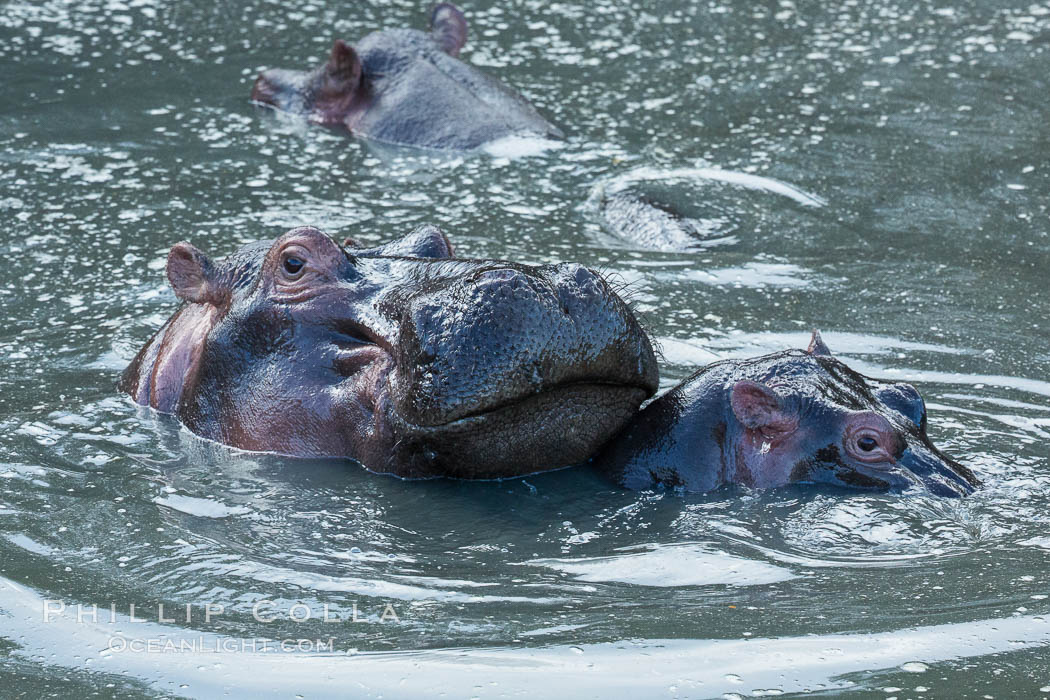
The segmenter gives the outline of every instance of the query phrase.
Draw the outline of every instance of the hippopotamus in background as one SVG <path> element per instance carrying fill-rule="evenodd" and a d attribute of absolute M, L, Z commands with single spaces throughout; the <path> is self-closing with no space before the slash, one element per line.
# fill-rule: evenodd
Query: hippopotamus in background
<path fill-rule="evenodd" d="M 187 242 L 175 245 L 168 256 L 167 275 L 177 297 L 185 302 L 142 349 L 124 373 L 119 387 L 138 403 L 178 417 L 194 433 L 237 448 L 307 457 L 351 457 L 375 471 L 410 477 L 498 478 L 525 474 L 583 462 L 630 420 L 642 402 L 657 390 L 657 365 L 650 342 L 623 301 L 600 276 L 576 264 L 525 266 L 507 262 L 451 259 L 452 249 L 442 231 L 426 225 L 402 239 L 377 248 L 345 250 L 316 228 L 296 228 L 273 241 L 248 244 L 217 264 Z"/>
<path fill-rule="evenodd" d="M 705 367 L 647 406 L 593 463 L 620 484 L 637 490 L 662 485 L 703 493 L 730 483 L 763 488 L 795 483 L 824 483 L 871 490 L 899 490 L 914 486 L 940 496 L 964 496 L 981 484 L 972 472 L 940 452 L 926 435 L 927 416 L 924 401 L 911 385 L 882 382 L 862 376 L 832 356 L 816 332 L 807 351 L 791 350 L 746 360 L 724 361 Z"/>
<path fill-rule="evenodd" d="M 712 216 L 701 218 L 688 217 L 670 203 L 661 201 L 647 194 L 626 188 L 602 188 L 597 197 L 597 211 L 601 225 L 620 239 L 643 248 L 671 252 L 696 250 L 717 245 L 733 243 L 737 240 L 732 234 L 735 227 L 726 217 Z"/>
<path fill-rule="evenodd" d="M 520 135 L 561 138 L 561 132 L 542 117 L 520 94 L 456 58 L 468 37 L 465 16 L 452 4 L 440 3 L 431 10 L 429 33 L 408 29 L 386 30 L 369 34 L 352 47 L 337 39 L 326 63 L 312 71 L 268 70 L 259 75 L 252 90 L 252 99 L 284 111 L 302 114 L 318 124 L 343 125 L 356 135 L 385 143 L 436 149 L 469 150 L 504 137 Z"/>
<path fill-rule="evenodd" d="M 758 228 L 745 222 L 755 210 L 748 202 L 752 197 L 773 195 L 784 198 L 805 209 L 821 208 L 827 204 L 824 199 L 780 180 L 751 173 L 708 167 L 687 167 L 669 168 L 642 166 L 619 173 L 599 182 L 593 187 L 585 207 L 607 233 L 628 246 L 667 252 L 687 252 L 738 243 L 738 232 Z"/>

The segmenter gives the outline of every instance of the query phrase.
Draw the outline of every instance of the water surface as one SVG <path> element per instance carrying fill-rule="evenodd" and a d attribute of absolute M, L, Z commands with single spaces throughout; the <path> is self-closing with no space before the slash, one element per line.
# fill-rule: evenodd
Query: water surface
<path fill-rule="evenodd" d="M 463 57 L 517 87 L 570 136 L 562 147 L 449 158 L 392 152 L 250 106 L 246 96 L 260 67 L 301 67 L 320 59 L 336 36 L 353 39 L 380 27 L 422 25 L 425 8 L 414 3 L 49 1 L 0 4 L 0 246 L 7 264 L 0 283 L 0 680 L 9 693 L 112 697 L 380 694 L 407 698 L 440 684 L 456 697 L 560 692 L 582 683 L 597 697 L 718 697 L 819 692 L 861 697 L 1050 696 L 1048 604 L 1050 568 L 1050 383 L 1046 129 L 1048 4 L 826 3 L 480 3 L 466 7 L 472 33 Z M 621 492 L 583 469 L 499 483 L 402 482 L 338 461 L 312 462 L 241 453 L 204 442 L 114 392 L 119 371 L 176 306 L 162 273 L 167 249 L 184 238 L 216 255 L 303 223 L 371 243 L 390 239 L 425 221 L 443 226 L 462 255 L 539 262 L 580 261 L 623 283 L 661 348 L 665 389 L 707 362 L 802 346 L 815 326 L 843 359 L 869 375 L 913 381 L 928 399 L 932 439 L 977 471 L 987 485 L 971 498 L 955 501 L 801 488 L 693 496 Z M 641 174 L 679 205 L 724 222 L 730 241 L 691 253 L 653 251 L 602 229 L 588 200 L 596 188 Z M 207 641 L 335 639 L 331 651 L 216 653 Z M 203 639 L 205 648 L 186 653 L 115 651 L 112 639 Z M 67 607 L 44 625 L 40 610 L 50 599 Z M 76 605 L 99 605 L 98 620 L 76 619 Z M 306 623 L 288 619 L 296 604 L 313 612 Z M 205 622 L 205 603 L 224 610 Z"/>

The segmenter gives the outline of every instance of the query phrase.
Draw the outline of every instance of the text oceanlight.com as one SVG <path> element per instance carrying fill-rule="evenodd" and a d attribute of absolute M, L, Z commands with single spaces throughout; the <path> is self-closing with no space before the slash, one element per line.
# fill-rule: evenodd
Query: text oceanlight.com
<path fill-rule="evenodd" d="M 335 638 L 321 639 L 289 639 L 277 640 L 261 638 L 233 638 L 202 636 L 187 638 L 128 638 L 115 635 L 108 640 L 107 652 L 114 653 L 216 653 L 341 653 Z M 342 653 L 352 654 L 357 650 L 352 648 Z"/>

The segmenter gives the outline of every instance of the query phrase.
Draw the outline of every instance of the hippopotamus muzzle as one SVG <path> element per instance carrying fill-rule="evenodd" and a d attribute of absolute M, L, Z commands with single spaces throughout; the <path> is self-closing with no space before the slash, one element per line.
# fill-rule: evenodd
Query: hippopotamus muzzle
<path fill-rule="evenodd" d="M 969 469 L 930 446 L 909 446 L 897 460 L 902 472 L 912 485 L 925 490 L 934 495 L 946 497 L 957 497 L 969 495 L 975 491 L 980 482 Z"/>
<path fill-rule="evenodd" d="M 623 425 L 640 403 L 656 389 L 655 364 L 649 342 L 603 279 L 582 266 L 568 264 L 531 269 L 521 266 L 450 263 L 433 272 L 425 289 L 405 301 L 390 384 L 393 428 L 406 439 L 402 446 L 408 453 L 429 455 L 432 460 L 456 462 L 475 450 L 479 440 L 494 461 L 508 465 L 520 461 L 522 448 L 550 453 L 558 444 L 571 445 L 569 463 L 586 459 L 596 447 L 587 436 L 607 433 L 611 421 Z M 628 414 L 621 407 L 634 407 Z"/>
<path fill-rule="evenodd" d="M 143 349 L 126 372 L 121 386 L 140 403 L 177 415 L 195 433 L 236 447 L 299 456 L 356 458 L 372 470 L 410 477 L 500 478 L 581 463 L 617 432 L 657 386 L 657 367 L 652 347 L 630 310 L 599 275 L 577 264 L 527 266 L 502 261 L 453 259 L 451 245 L 440 230 L 426 225 L 398 241 L 376 248 L 342 247 L 315 228 L 294 229 L 271 243 L 251 244 L 216 265 L 187 243 L 177 244 L 169 256 L 168 275 L 178 296 L 187 302 Z"/>

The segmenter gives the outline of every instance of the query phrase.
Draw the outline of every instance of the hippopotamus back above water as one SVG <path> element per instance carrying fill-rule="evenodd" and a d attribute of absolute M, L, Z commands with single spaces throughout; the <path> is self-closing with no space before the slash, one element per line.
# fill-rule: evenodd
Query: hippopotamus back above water
<path fill-rule="evenodd" d="M 175 415 L 194 433 L 239 448 L 298 456 L 355 458 L 372 470 L 410 477 L 492 478 L 514 476 L 582 462 L 617 432 L 657 388 L 657 366 L 651 346 L 632 314 L 601 277 L 579 265 L 524 266 L 506 262 L 451 259 L 451 246 L 440 230 L 426 225 L 403 239 L 377 248 L 345 250 L 315 228 L 294 229 L 274 241 L 249 244 L 217 264 L 187 242 L 175 245 L 168 256 L 167 274 L 177 296 L 185 302 L 139 353 L 123 375 L 120 387 L 138 403 Z"/>
<path fill-rule="evenodd" d="M 927 416 L 924 402 L 912 385 L 887 383 L 864 377 L 833 357 L 816 332 L 807 351 L 786 351 L 752 359 L 724 361 L 703 368 L 645 408 L 593 462 L 620 484 L 635 489 L 664 485 L 702 493 L 733 482 L 761 489 L 793 483 L 824 483 L 863 489 L 898 490 L 914 486 L 940 496 L 959 496 L 971 493 L 979 482 L 972 472 L 934 448 L 926 433 Z"/>
<path fill-rule="evenodd" d="M 252 99 L 285 111 L 302 114 L 320 124 L 343 125 L 356 135 L 386 143 L 436 149 L 468 150 L 507 136 L 524 135 L 561 138 L 561 132 L 537 113 L 520 94 L 456 58 L 467 37 L 466 19 L 455 6 L 443 2 L 432 9 L 429 33 L 408 29 L 384 30 L 367 35 L 353 47 L 337 39 L 326 63 L 312 71 L 269 70 L 262 73 L 253 86 Z"/>

